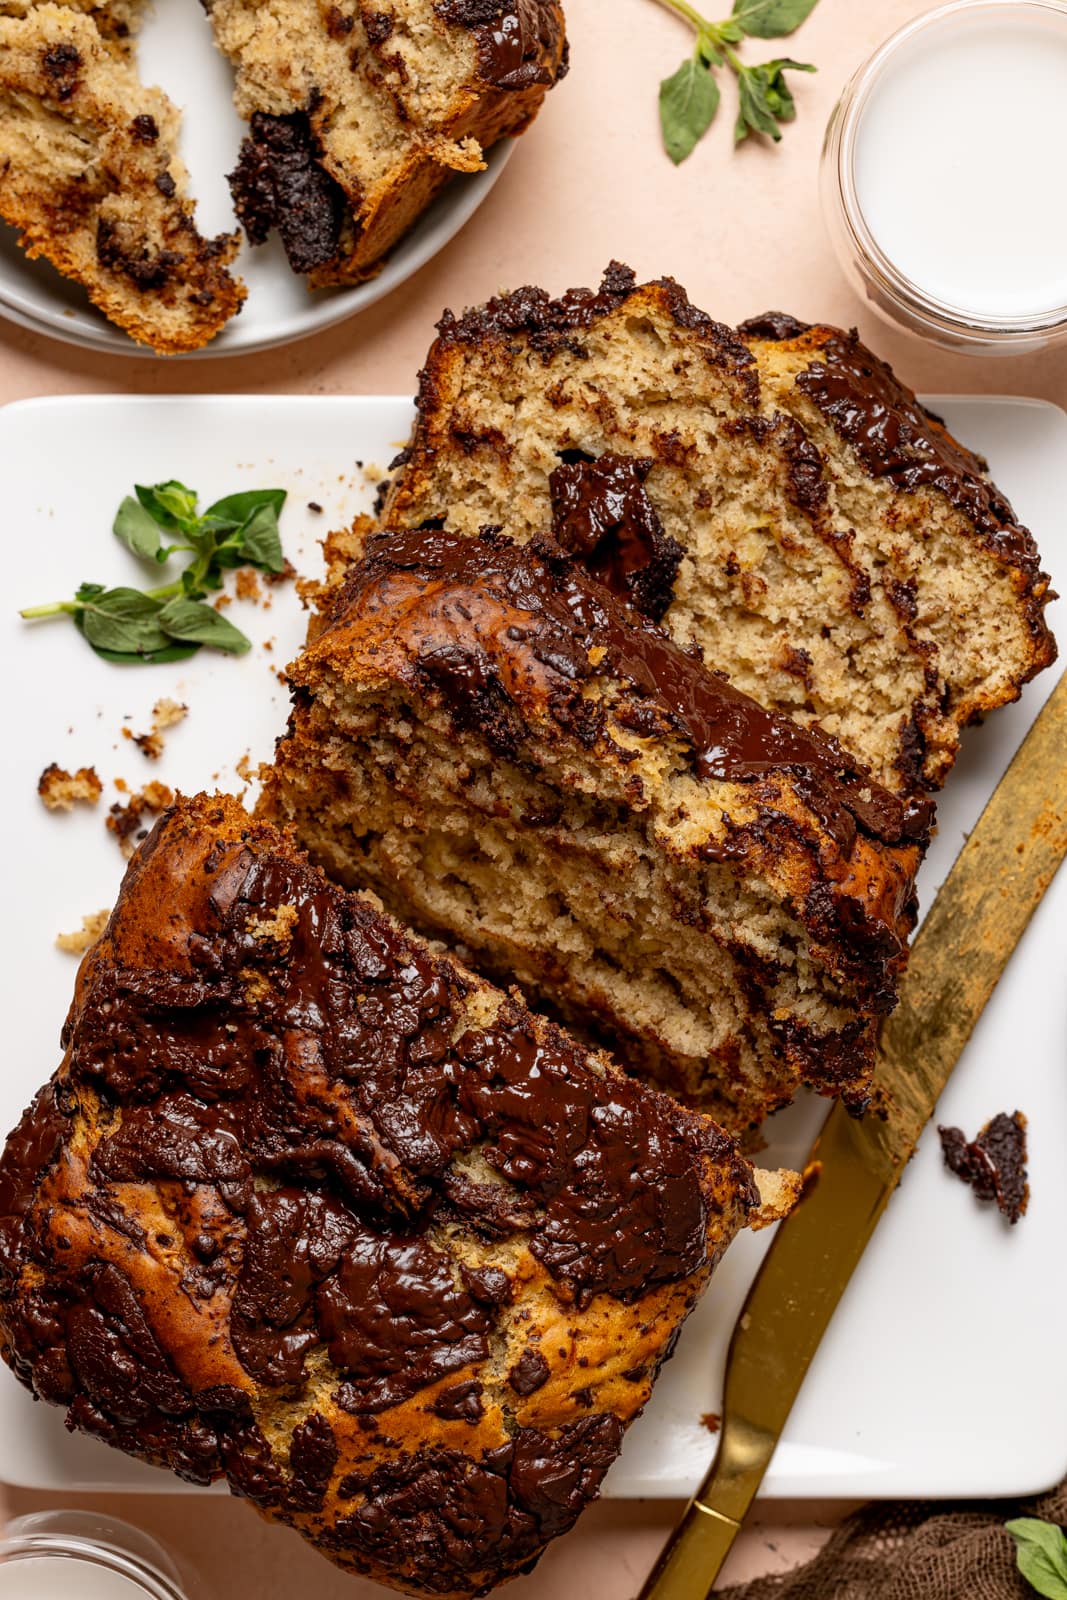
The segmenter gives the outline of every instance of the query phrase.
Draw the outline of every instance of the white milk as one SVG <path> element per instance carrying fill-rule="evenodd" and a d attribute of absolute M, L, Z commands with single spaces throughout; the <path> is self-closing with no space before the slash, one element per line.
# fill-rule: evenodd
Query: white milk
<path fill-rule="evenodd" d="M 0 1563 L 0 1600 L 145 1600 L 146 1590 L 126 1577 L 96 1566 L 72 1559 L 45 1556 Z"/>
<path fill-rule="evenodd" d="M 1001 7 L 997 15 L 961 12 L 901 45 L 887 62 L 857 123 L 855 149 L 855 189 L 864 220 L 883 252 L 913 285 L 957 310 L 1010 319 L 1067 307 L 1067 205 L 1064 200 L 1065 117 L 1067 113 L 1067 12 L 1045 14 L 1018 3 Z"/>

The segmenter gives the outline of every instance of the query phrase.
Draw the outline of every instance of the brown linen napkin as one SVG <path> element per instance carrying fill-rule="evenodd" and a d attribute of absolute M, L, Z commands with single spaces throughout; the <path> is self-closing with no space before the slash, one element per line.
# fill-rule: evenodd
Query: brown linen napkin
<path fill-rule="evenodd" d="M 1017 1572 L 1014 1542 L 1004 1528 L 1005 1521 L 1025 1515 L 1067 1526 L 1067 1481 L 1045 1495 L 1029 1501 L 949 1505 L 934 1502 L 871 1505 L 847 1519 L 813 1560 L 794 1572 L 766 1577 L 716 1592 L 716 1600 L 1033 1600 L 1034 1591 Z"/>

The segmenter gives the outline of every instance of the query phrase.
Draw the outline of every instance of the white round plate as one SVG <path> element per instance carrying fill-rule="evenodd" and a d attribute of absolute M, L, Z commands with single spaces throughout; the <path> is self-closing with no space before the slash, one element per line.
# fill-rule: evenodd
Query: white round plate
<path fill-rule="evenodd" d="M 461 229 L 492 189 L 512 153 L 515 141 L 505 138 L 489 153 L 486 171 L 452 181 L 389 258 L 380 274 L 354 287 L 309 292 L 302 277 L 292 273 L 277 238 L 260 247 L 243 246 L 235 269 L 248 285 L 248 298 L 242 310 L 207 347 L 180 359 L 223 357 L 265 350 L 322 330 L 374 304 L 418 271 Z M 232 69 L 214 46 L 208 20 L 185 0 L 158 0 L 148 15 L 138 45 L 138 69 L 146 82 L 159 83 L 183 110 L 182 154 L 191 173 L 191 192 L 197 199 L 197 224 L 205 236 L 234 229 L 236 223 L 225 174 L 234 168 L 245 127 L 232 105 Z M 95 311 L 83 290 L 43 261 L 28 261 L 18 244 L 15 230 L 0 224 L 0 314 L 21 326 L 88 348 L 128 356 L 154 356 Z"/>

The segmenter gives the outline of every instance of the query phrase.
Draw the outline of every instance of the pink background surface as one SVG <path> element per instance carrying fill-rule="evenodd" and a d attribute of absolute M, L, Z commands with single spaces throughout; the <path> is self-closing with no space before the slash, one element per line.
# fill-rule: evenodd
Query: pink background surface
<path fill-rule="evenodd" d="M 819 76 L 794 78 L 799 114 L 777 149 L 749 145 L 731 154 L 733 86 L 726 83 L 718 124 L 687 164 L 674 170 L 660 148 L 656 117 L 656 85 L 692 47 L 688 29 L 653 0 L 568 0 L 574 65 L 481 211 L 444 254 L 366 315 L 283 351 L 216 362 L 123 361 L 80 351 L 0 324 L 0 402 L 33 395 L 88 392 L 410 393 L 442 307 L 474 303 L 501 289 L 532 281 L 555 291 L 595 280 L 611 257 L 627 261 L 642 276 L 674 275 L 702 308 L 730 323 L 773 306 L 809 320 L 857 325 L 915 387 L 928 391 L 1034 394 L 1067 406 L 1067 352 L 1010 360 L 954 356 L 883 327 L 849 289 L 830 251 L 818 205 L 818 162 L 823 128 L 847 76 L 890 31 L 929 7 L 914 0 L 824 0 L 783 51 L 818 64 Z M 383 1590 L 341 1576 L 295 1537 L 227 1499 L 161 1497 L 98 1497 L 92 1504 L 145 1526 L 199 1567 L 205 1599 L 250 1600 L 369 1600 Z M 515 1600 L 632 1600 L 680 1508 L 672 1504 L 615 1504 L 593 1507 L 574 1533 L 551 1549 L 535 1574 L 508 1588 Z M 844 1506 L 781 1502 L 760 1508 L 733 1555 L 723 1581 L 786 1568 L 810 1555 Z M 56 1498 L 12 1490 L 6 1496 L 13 1515 L 57 1505 Z M 775 55 L 778 47 L 754 42 L 744 50 L 749 61 Z M 996 225 L 992 217 L 975 219 L 975 249 L 981 249 L 981 227 Z"/>

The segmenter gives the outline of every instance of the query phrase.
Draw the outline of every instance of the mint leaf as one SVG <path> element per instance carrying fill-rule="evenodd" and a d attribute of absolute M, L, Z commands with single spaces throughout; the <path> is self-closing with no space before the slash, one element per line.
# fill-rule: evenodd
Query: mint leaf
<path fill-rule="evenodd" d="M 113 524 L 113 534 L 138 557 L 149 560 L 156 559 L 160 548 L 160 532 L 159 525 L 139 501 L 128 495 L 121 503 Z"/>
<path fill-rule="evenodd" d="M 252 511 L 247 520 L 238 531 L 236 539 L 247 563 L 273 573 L 281 573 L 285 565 L 278 525 L 276 509 L 271 505 L 264 504 Z"/>
<path fill-rule="evenodd" d="M 96 648 L 138 656 L 166 646 L 169 640 L 159 621 L 161 606 L 159 601 L 132 588 L 120 587 L 89 595 L 84 592 L 91 586 L 84 586 L 78 597 L 84 601 L 79 620 L 85 638 Z"/>
<path fill-rule="evenodd" d="M 175 479 L 152 486 L 135 485 L 135 493 L 142 506 L 161 527 L 169 531 L 188 531 L 190 526 L 195 524 L 197 517 L 197 494 Z"/>
<path fill-rule="evenodd" d="M 168 602 L 159 613 L 159 627 L 172 639 L 209 646 L 232 654 L 244 654 L 251 648 L 251 641 L 210 605 L 184 597 L 176 597 Z"/>
<path fill-rule="evenodd" d="M 287 498 L 287 491 L 279 489 L 242 491 L 223 498 L 208 507 L 204 514 L 204 520 L 211 518 L 229 522 L 235 527 L 241 525 L 255 511 L 265 505 L 272 507 L 276 517 L 280 514 Z"/>
<path fill-rule="evenodd" d="M 720 102 L 720 90 L 709 68 L 695 56 L 687 59 L 675 74 L 661 82 L 659 102 L 664 145 L 671 160 L 677 165 L 689 156 L 712 122 Z"/>
<path fill-rule="evenodd" d="M 718 46 L 717 42 L 712 36 L 705 34 L 698 35 L 696 50 L 696 55 L 708 68 L 721 66 L 725 63 L 725 58 Z"/>
<path fill-rule="evenodd" d="M 1067 1600 L 1067 1536 L 1061 1527 L 1032 1517 L 1006 1522 L 1006 1530 L 1016 1542 L 1018 1570 L 1038 1594 L 1050 1600 Z"/>
<path fill-rule="evenodd" d="M 735 142 L 739 143 L 751 132 L 763 134 L 777 142 L 781 137 L 780 123 L 794 120 L 796 113 L 795 101 L 783 75 L 788 70 L 815 72 L 814 66 L 782 57 L 754 68 L 742 68 L 739 77 L 740 110 L 735 129 Z"/>
<path fill-rule="evenodd" d="M 732 17 L 744 31 L 752 37 L 767 39 L 789 35 L 806 20 L 817 4 L 817 0 L 735 0 Z"/>

